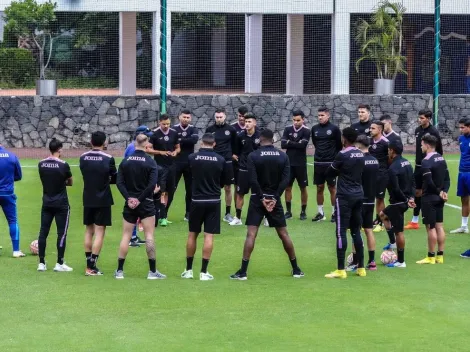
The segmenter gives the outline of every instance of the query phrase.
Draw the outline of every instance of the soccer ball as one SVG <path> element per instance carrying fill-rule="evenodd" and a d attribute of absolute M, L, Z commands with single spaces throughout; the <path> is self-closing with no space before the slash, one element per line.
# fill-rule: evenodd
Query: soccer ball
<path fill-rule="evenodd" d="M 30 247 L 30 251 L 32 255 L 38 255 L 38 240 L 35 240 L 31 242 Z"/>
<path fill-rule="evenodd" d="M 348 257 L 347 258 L 347 263 L 348 267 L 350 265 L 352 265 L 353 261 L 353 253 L 350 253 Z"/>
<path fill-rule="evenodd" d="M 385 250 L 381 255 L 381 262 L 385 265 L 395 262 L 397 260 L 397 256 L 395 252 L 392 250 Z"/>

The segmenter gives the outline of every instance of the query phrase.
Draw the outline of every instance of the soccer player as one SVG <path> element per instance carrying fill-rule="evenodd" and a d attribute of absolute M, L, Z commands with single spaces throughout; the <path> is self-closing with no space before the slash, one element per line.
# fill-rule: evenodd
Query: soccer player
<path fill-rule="evenodd" d="M 236 131 L 237 135 L 245 129 L 245 114 L 248 113 L 248 109 L 244 106 L 240 106 L 238 109 L 237 116 L 237 121 L 236 121 L 230 124 Z M 234 175 L 234 194 L 236 194 L 237 185 L 238 183 L 238 178 L 239 166 L 238 161 L 234 159 L 232 163 L 233 167 Z M 232 150 L 233 154 L 237 154 L 237 150 Z M 236 204 L 236 195 L 235 197 L 235 206 Z"/>
<path fill-rule="evenodd" d="M 459 142 L 461 154 L 459 165 L 459 171 L 457 189 L 457 196 L 461 197 L 462 213 L 461 227 L 450 232 L 451 234 L 464 233 L 469 233 L 468 226 L 468 219 L 470 211 L 470 119 L 466 118 L 459 119 L 459 127 L 461 135 L 459 138 Z M 469 253 L 468 252 L 470 258 L 470 251 Z"/>
<path fill-rule="evenodd" d="M 359 135 L 364 134 L 369 137 L 370 137 L 370 130 L 371 122 L 370 117 L 371 113 L 370 110 L 370 106 L 365 104 L 360 104 L 358 107 L 358 112 L 359 122 L 354 123 L 350 126 L 354 129 L 355 129 L 358 134 Z"/>
<path fill-rule="evenodd" d="M 63 145 L 59 140 L 52 139 L 49 144 L 49 148 L 51 155 L 47 158 L 40 161 L 38 165 L 43 191 L 41 215 L 41 223 L 38 241 L 39 261 L 37 270 L 42 272 L 47 270 L 45 259 L 46 242 L 49 234 L 52 221 L 55 219 L 57 230 L 57 262 L 54 268 L 54 272 L 69 272 L 74 270 L 64 263 L 64 257 L 66 246 L 66 241 L 70 215 L 70 209 L 66 186 L 73 186 L 73 179 L 69 164 L 65 161 L 60 159 Z"/>
<path fill-rule="evenodd" d="M 422 150 L 425 156 L 421 163 L 423 182 L 422 209 L 423 224 L 425 224 L 428 236 L 428 253 L 427 257 L 417 262 L 417 264 L 444 264 L 444 259 L 445 233 L 443 226 L 444 214 L 444 205 L 448 198 L 447 194 L 450 187 L 450 179 L 446 161 L 440 154 L 435 151 L 438 141 L 436 137 L 426 133 L 421 139 Z M 435 250 L 437 244 L 437 257 Z"/>
<path fill-rule="evenodd" d="M 247 235 L 244 246 L 241 268 L 234 274 L 230 276 L 231 279 L 242 280 L 247 280 L 247 271 L 249 262 L 255 243 L 259 227 L 264 217 L 268 218 L 269 226 L 275 228 L 277 233 L 283 244 L 285 250 L 288 255 L 292 268 L 292 277 L 299 278 L 305 275 L 298 266 L 294 246 L 287 232 L 286 221 L 282 205 L 280 199 L 288 183 L 290 167 L 287 155 L 273 146 L 273 132 L 267 128 L 260 133 L 260 148 L 253 152 L 248 157 L 248 170 L 250 177 L 252 193 L 251 197 L 246 221 L 247 229 Z"/>
<path fill-rule="evenodd" d="M 204 242 L 202 254 L 202 265 L 199 277 L 201 281 L 207 281 L 215 279 L 207 270 L 213 248 L 213 234 L 220 234 L 220 228 L 221 206 L 220 202 L 221 194 L 221 183 L 223 183 L 223 174 L 226 163 L 224 158 L 213 151 L 215 140 L 214 135 L 207 133 L 202 136 L 202 145 L 198 152 L 194 153 L 189 156 L 189 163 L 193 177 L 192 188 L 193 186 L 191 208 L 189 216 L 189 231 L 186 248 L 186 268 L 181 275 L 182 278 L 189 279 L 193 279 L 193 261 L 196 250 L 198 237 L 204 223 Z"/>
<path fill-rule="evenodd" d="M 389 245 L 383 249 L 397 249 L 398 253 L 398 260 L 394 263 L 387 264 L 388 267 L 401 268 L 406 268 L 405 257 L 404 217 L 404 213 L 407 211 L 408 207 L 415 208 L 414 198 L 415 190 L 413 174 L 413 169 L 409 161 L 402 157 L 403 145 L 397 141 L 390 143 L 388 149 L 391 162 L 388 170 L 389 178 L 388 190 L 389 196 L 389 204 L 380 214 L 381 218 L 389 236 Z"/>
<path fill-rule="evenodd" d="M 320 107 L 318 110 L 318 116 L 319 124 L 312 127 L 311 132 L 312 142 L 315 148 L 314 161 L 314 175 L 313 180 L 317 190 L 317 196 L 316 196 L 318 211 L 317 215 L 311 220 L 315 222 L 326 220 L 324 209 L 324 191 L 326 182 L 329 190 L 332 209 L 331 223 L 335 221 L 335 212 L 336 184 L 336 178 L 333 176 L 327 176 L 327 171 L 337 155 L 342 148 L 341 133 L 338 127 L 330 122 L 330 113 L 327 107 Z"/>
<path fill-rule="evenodd" d="M 421 140 L 424 135 L 428 133 L 438 138 L 438 142 L 436 147 L 436 151 L 443 156 L 443 152 L 441 140 L 438 130 L 433 126 L 431 124 L 432 113 L 429 109 L 425 109 L 418 112 L 419 117 L 418 121 L 420 125 L 415 131 L 416 142 L 415 165 L 414 175 L 416 191 L 415 202 L 416 206 L 413 211 L 413 218 L 405 227 L 405 229 L 410 229 L 415 230 L 419 229 L 419 215 L 421 208 L 422 184 L 422 175 L 421 162 L 424 157 L 424 154 L 421 149 Z"/>
<path fill-rule="evenodd" d="M 384 197 L 385 199 L 385 193 L 388 183 L 388 147 L 389 141 L 382 135 L 384 127 L 382 121 L 373 121 L 370 126 L 371 144 L 369 148 L 369 153 L 379 161 L 379 169 L 376 180 L 376 214 L 375 226 L 373 230 L 375 232 L 379 232 L 384 230 L 379 215 L 381 211 L 385 208 Z"/>
<path fill-rule="evenodd" d="M 399 134 L 393 130 L 392 125 L 392 119 L 389 115 L 385 114 L 380 117 L 380 121 L 384 124 L 383 133 L 384 137 L 390 142 L 394 141 L 398 141 L 401 142 L 401 138 Z"/>
<path fill-rule="evenodd" d="M 190 154 L 194 153 L 194 149 L 199 137 L 197 128 L 190 124 L 191 120 L 191 112 L 185 108 L 179 115 L 179 123 L 172 128 L 177 132 L 180 143 L 181 152 L 178 155 L 175 160 L 175 194 L 181 178 L 183 175 L 185 186 L 185 214 L 184 218 L 187 222 L 188 219 L 191 201 L 191 185 L 192 177 L 188 159 Z"/>
<path fill-rule="evenodd" d="M 9 226 L 9 232 L 12 244 L 13 254 L 15 258 L 23 257 L 26 255 L 19 249 L 20 235 L 17 214 L 16 196 L 14 192 L 14 183 L 22 179 L 22 173 L 21 166 L 17 157 L 15 154 L 7 150 L 0 144 L 0 206 L 3 211 Z"/>
<path fill-rule="evenodd" d="M 245 113 L 245 129 L 237 135 L 237 144 L 236 149 L 238 154 L 233 157 L 239 163 L 239 170 L 236 196 L 236 217 L 228 225 L 237 226 L 243 225 L 241 218 L 242 209 L 244 204 L 244 196 L 250 191 L 250 181 L 248 173 L 247 162 L 248 155 L 259 147 L 260 143 L 260 132 L 256 128 L 256 116 L 252 113 Z"/>
<path fill-rule="evenodd" d="M 345 270 L 345 255 L 347 248 L 347 238 L 346 234 L 348 229 L 350 230 L 356 252 L 358 268 L 356 274 L 362 277 L 367 275 L 364 266 L 364 255 L 363 242 L 360 231 L 361 229 L 361 212 L 364 195 L 362 184 L 362 175 L 364 167 L 364 154 L 358 149 L 354 145 L 359 134 L 350 126 L 342 130 L 342 141 L 344 148 L 336 157 L 334 162 L 329 168 L 327 172 L 329 176 L 338 177 L 336 199 L 336 230 L 337 270 L 325 275 L 326 278 L 339 278 L 343 279 L 347 278 L 347 274 Z"/>
<path fill-rule="evenodd" d="M 215 144 L 214 151 L 223 157 L 224 157 L 227 164 L 225 175 L 226 179 L 224 180 L 225 200 L 226 207 L 223 221 L 230 223 L 234 220 L 231 214 L 232 193 L 231 186 L 234 182 L 234 175 L 233 166 L 234 154 L 236 147 L 236 140 L 237 132 L 232 126 L 226 123 L 226 116 L 224 108 L 217 108 L 215 112 L 215 124 L 210 126 L 206 130 L 207 133 L 212 133 L 215 138 Z"/>
<path fill-rule="evenodd" d="M 301 207 L 300 220 L 307 220 L 306 209 L 308 202 L 308 183 L 306 151 L 308 143 L 310 139 L 310 131 L 304 124 L 305 117 L 304 114 L 301 110 L 295 110 L 292 117 L 293 125 L 285 128 L 283 134 L 281 141 L 281 148 L 286 150 L 286 153 L 289 159 L 290 169 L 290 176 L 288 186 L 285 192 L 286 211 L 285 216 L 287 220 L 292 217 L 291 207 L 292 197 L 292 187 L 295 180 L 296 180 L 301 192 Z M 321 186 L 324 188 L 324 182 Z"/>
<path fill-rule="evenodd" d="M 160 273 L 156 268 L 154 232 L 156 219 L 155 218 L 156 209 L 152 195 L 159 191 L 157 185 L 158 175 L 158 171 L 156 163 L 146 152 L 148 142 L 148 138 L 145 134 L 140 134 L 136 137 L 135 146 L 135 152 L 122 161 L 119 166 L 117 178 L 117 186 L 125 201 L 123 212 L 123 234 L 120 244 L 118 260 L 118 267 L 115 273 L 115 279 L 124 279 L 124 264 L 128 252 L 129 244 L 133 229 L 139 218 L 143 227 L 146 241 L 145 242 L 149 265 L 149 271 L 147 279 L 151 280 L 158 279 L 163 279 L 167 277 Z"/>
<path fill-rule="evenodd" d="M 376 243 L 373 231 L 373 222 L 375 199 L 376 193 L 377 177 L 379 170 L 379 161 L 369 153 L 370 139 L 364 135 L 361 135 L 357 137 L 355 145 L 364 155 L 364 168 L 362 174 L 362 185 L 364 196 L 362 206 L 362 227 L 366 235 L 368 252 L 368 262 L 365 268 L 373 271 L 377 269 L 375 258 L 375 249 Z M 353 263 L 346 268 L 346 271 L 356 271 L 358 266 L 357 263 L 357 255 L 354 249 L 353 254 Z"/>
<path fill-rule="evenodd" d="M 180 140 L 177 131 L 170 127 L 170 118 L 166 113 L 159 116 L 159 127 L 155 130 L 150 138 L 150 142 L 146 148 L 146 152 L 154 156 L 154 160 L 160 168 L 159 184 L 161 193 L 160 201 L 154 197 L 155 204 L 160 208 L 160 218 L 157 223 L 164 227 L 171 223 L 167 219 L 167 213 L 173 198 L 175 187 L 175 172 L 174 161 L 180 152 Z"/>
<path fill-rule="evenodd" d="M 102 272 L 98 269 L 97 264 L 98 258 L 102 248 L 106 227 L 112 225 L 112 217 L 111 206 L 114 205 L 110 184 L 115 184 L 116 180 L 117 172 L 114 158 L 103 151 L 106 141 L 106 135 L 102 131 L 98 131 L 91 134 L 91 140 L 92 150 L 85 153 L 80 157 L 79 165 L 83 178 L 84 185 L 83 194 L 83 222 L 86 227 L 84 243 L 85 253 L 87 264 L 85 274 L 87 276 L 93 276 L 102 275 Z"/>

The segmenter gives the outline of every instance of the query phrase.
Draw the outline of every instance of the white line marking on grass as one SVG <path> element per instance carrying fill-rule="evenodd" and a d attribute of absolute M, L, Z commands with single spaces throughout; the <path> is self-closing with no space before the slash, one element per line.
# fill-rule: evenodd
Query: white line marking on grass
<path fill-rule="evenodd" d="M 463 209 L 459 206 L 451 204 L 445 203 L 446 206 L 456 209 L 460 210 Z"/>

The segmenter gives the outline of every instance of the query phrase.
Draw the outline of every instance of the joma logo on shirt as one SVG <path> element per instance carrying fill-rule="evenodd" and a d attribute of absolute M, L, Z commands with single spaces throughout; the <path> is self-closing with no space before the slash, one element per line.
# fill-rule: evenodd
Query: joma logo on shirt
<path fill-rule="evenodd" d="M 263 151 L 262 153 L 261 151 L 261 156 L 280 156 L 280 153 L 276 151 L 270 152 L 272 151 Z"/>
<path fill-rule="evenodd" d="M 365 156 L 361 153 L 351 153 L 350 156 L 350 158 L 359 158 Z"/>
<path fill-rule="evenodd" d="M 446 160 L 442 157 L 437 157 L 433 159 L 437 162 L 438 161 L 442 161 Z"/>
<path fill-rule="evenodd" d="M 47 168 L 59 168 L 59 164 L 53 163 L 44 163 L 40 165 L 42 166 L 40 167 Z"/>
<path fill-rule="evenodd" d="M 365 163 L 365 165 L 373 165 L 378 164 L 378 161 L 376 160 L 366 160 Z"/>
<path fill-rule="evenodd" d="M 5 153 L 0 153 L 0 157 L 4 158 L 8 158 L 9 156 L 9 154 Z"/>
<path fill-rule="evenodd" d="M 195 160 L 200 160 L 213 161 L 217 161 L 217 157 L 207 156 L 198 155 Z"/>
<path fill-rule="evenodd" d="M 85 155 L 84 160 L 93 161 L 101 161 L 104 159 L 100 156 L 86 156 Z"/>
<path fill-rule="evenodd" d="M 404 167 L 410 165 L 410 162 L 408 161 L 404 161 L 406 162 L 401 162 L 401 167 Z"/>
<path fill-rule="evenodd" d="M 146 161 L 145 157 L 131 156 L 128 159 L 128 160 L 139 161 L 145 162 Z"/>

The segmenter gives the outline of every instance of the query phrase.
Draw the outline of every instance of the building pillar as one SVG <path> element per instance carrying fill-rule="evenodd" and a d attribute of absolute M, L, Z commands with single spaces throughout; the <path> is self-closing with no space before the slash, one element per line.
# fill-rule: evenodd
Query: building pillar
<path fill-rule="evenodd" d="M 350 23 L 350 13 L 335 13 L 332 17 L 332 25 L 331 68 L 331 94 L 349 94 L 350 68 L 350 32 L 351 28 Z"/>
<path fill-rule="evenodd" d="M 226 87 L 226 57 L 227 53 L 226 46 L 226 28 L 224 27 L 222 28 L 216 28 L 212 29 L 211 56 L 212 64 L 211 62 L 212 72 L 212 82 L 214 87 Z"/>
<path fill-rule="evenodd" d="M 303 95 L 304 69 L 304 15 L 287 15 L 287 33 L 286 68 L 286 94 L 291 95 Z"/>
<path fill-rule="evenodd" d="M 136 12 L 120 12 L 120 16 L 119 29 L 120 33 L 119 60 L 119 95 L 136 95 L 136 51 L 137 39 L 136 16 Z"/>
<path fill-rule="evenodd" d="M 263 42 L 262 38 L 263 28 L 262 26 L 263 22 L 263 15 L 246 15 L 245 18 L 245 93 L 262 93 L 262 46 Z"/>

